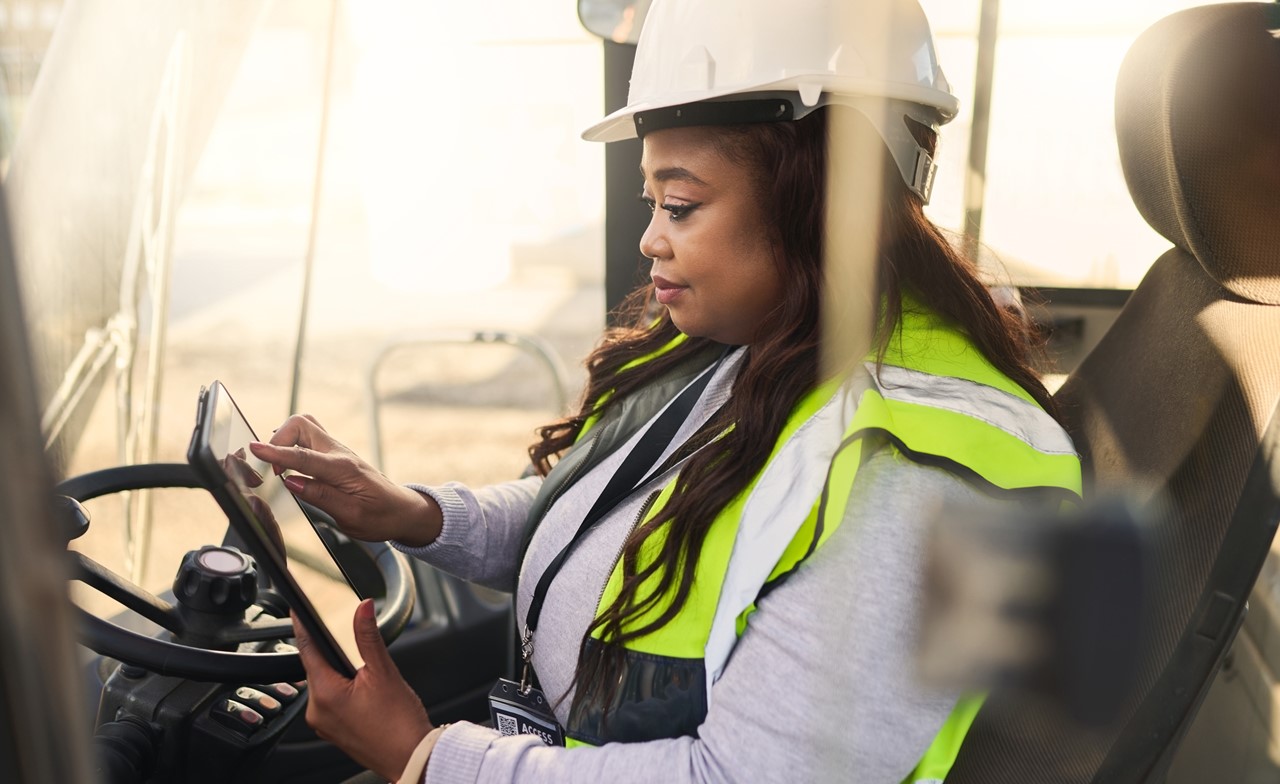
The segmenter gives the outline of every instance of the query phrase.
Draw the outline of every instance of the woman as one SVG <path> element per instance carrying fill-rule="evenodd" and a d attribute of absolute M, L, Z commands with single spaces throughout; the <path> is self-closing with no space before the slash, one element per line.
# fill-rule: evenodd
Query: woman
<path fill-rule="evenodd" d="M 890 15 L 898 35 L 887 52 L 882 29 L 856 25 L 836 36 L 821 8 L 778 9 L 768 0 L 653 4 L 639 44 L 630 105 L 587 132 L 593 138 L 643 137 L 643 198 L 654 212 L 640 249 L 653 260 L 652 281 L 630 299 L 631 326 L 610 332 L 588 360 L 589 382 L 578 414 L 543 428 L 530 452 L 536 476 L 490 488 L 396 486 L 304 417 L 292 417 L 255 455 L 303 475 L 286 479 L 296 495 L 329 511 L 348 534 L 385 540 L 467 579 L 514 592 L 526 659 L 555 713 L 548 733 L 564 731 L 571 749 L 464 723 L 436 729 L 385 655 L 367 602 L 357 613 L 356 630 L 367 664 L 351 682 L 333 672 L 298 638 L 312 687 L 307 720 L 324 736 L 385 777 L 442 781 L 942 780 L 979 703 L 924 688 L 914 678 L 910 653 L 916 633 L 926 524 L 944 506 L 1060 501 L 1079 490 L 1079 465 L 1066 435 L 1044 410 L 1051 401 L 1028 365 L 1021 324 L 995 305 L 972 271 L 924 216 L 937 127 L 955 112 L 915 0 L 863 2 L 864 11 Z M 835 114 L 886 154 L 861 163 L 883 180 L 876 277 L 879 310 L 872 353 L 825 372 L 820 365 L 827 136 Z"/>

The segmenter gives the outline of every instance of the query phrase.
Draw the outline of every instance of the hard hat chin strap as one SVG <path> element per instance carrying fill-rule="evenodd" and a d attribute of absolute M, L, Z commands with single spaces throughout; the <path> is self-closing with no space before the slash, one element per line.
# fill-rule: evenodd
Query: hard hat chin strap
<path fill-rule="evenodd" d="M 932 109 L 903 99 L 856 96 L 824 95 L 825 103 L 850 107 L 862 114 L 873 126 L 882 139 L 893 158 L 908 189 L 922 200 L 923 204 L 929 203 L 937 169 L 933 153 L 919 143 L 907 123 L 913 121 L 937 134 L 939 122 Z"/>
<path fill-rule="evenodd" d="M 934 161 L 933 156 L 923 148 L 916 145 L 917 153 L 916 164 L 911 179 L 906 180 L 907 188 L 922 199 L 922 203 L 926 205 L 930 202 L 931 194 L 937 170 L 937 165 Z"/>

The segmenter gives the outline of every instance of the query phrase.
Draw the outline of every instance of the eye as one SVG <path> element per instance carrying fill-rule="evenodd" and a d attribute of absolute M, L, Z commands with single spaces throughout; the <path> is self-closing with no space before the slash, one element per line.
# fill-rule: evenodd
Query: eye
<path fill-rule="evenodd" d="M 700 202 L 690 204 L 663 204 L 662 209 L 666 210 L 671 216 L 671 222 L 679 222 L 700 206 Z"/>
<path fill-rule="evenodd" d="M 656 211 L 659 206 L 665 211 L 669 212 L 671 222 L 679 222 L 690 214 L 692 211 L 701 206 L 701 203 L 681 204 L 670 203 L 658 205 L 653 197 L 642 191 L 637 197 L 641 202 L 648 206 L 651 213 Z"/>

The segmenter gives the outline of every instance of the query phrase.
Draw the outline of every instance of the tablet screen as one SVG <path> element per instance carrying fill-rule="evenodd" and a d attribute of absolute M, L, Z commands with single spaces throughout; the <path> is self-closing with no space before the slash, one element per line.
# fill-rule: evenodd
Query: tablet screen
<path fill-rule="evenodd" d="M 224 387 L 217 381 L 210 388 L 208 445 L 214 459 L 243 496 L 265 529 L 266 538 L 282 551 L 289 571 L 339 645 L 357 668 L 362 664 L 354 643 L 352 619 L 360 598 L 330 550 L 340 534 L 330 523 L 310 518 L 267 463 L 256 458 L 248 449 L 250 441 L 259 440 Z"/>

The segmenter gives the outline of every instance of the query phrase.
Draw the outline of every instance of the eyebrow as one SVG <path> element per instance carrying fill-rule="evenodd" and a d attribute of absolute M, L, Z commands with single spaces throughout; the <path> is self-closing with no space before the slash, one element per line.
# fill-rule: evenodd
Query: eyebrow
<path fill-rule="evenodd" d="M 687 169 L 682 167 L 669 167 L 660 169 L 653 173 L 653 179 L 658 182 L 683 181 L 694 185 L 705 186 L 708 184 Z M 642 177 L 649 178 L 641 165 L 640 170 Z"/>

